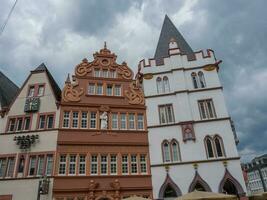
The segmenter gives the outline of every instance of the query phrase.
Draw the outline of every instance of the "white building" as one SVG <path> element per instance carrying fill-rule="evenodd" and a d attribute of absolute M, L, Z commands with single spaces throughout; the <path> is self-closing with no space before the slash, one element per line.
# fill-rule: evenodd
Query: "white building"
<path fill-rule="evenodd" d="M 220 61 L 217 61 L 212 50 L 193 52 L 191 48 L 166 15 L 163 25 L 154 58 L 140 61 L 139 68 L 139 75 L 143 77 L 143 86 L 146 100 L 147 110 L 147 121 L 149 133 L 150 155 L 152 175 L 153 195 L 155 199 L 160 199 L 171 198 L 185 194 L 196 189 L 215 192 L 223 192 L 233 194 L 237 194 L 240 198 L 245 199 L 246 187 L 244 182 L 240 164 L 240 158 L 237 151 L 235 137 L 232 129 L 231 122 L 225 103 L 223 93 L 223 89 L 218 76 L 219 66 Z"/>
<path fill-rule="evenodd" d="M 0 200 L 33 200 L 37 199 L 38 191 L 39 181 L 42 176 L 47 176 L 49 177 L 53 175 L 55 154 L 57 142 L 59 115 L 58 103 L 60 100 L 61 91 L 50 73 L 43 63 L 31 72 L 21 88 L 17 93 L 17 95 L 4 111 L 0 119 Z M 50 181 L 48 194 L 41 195 L 40 199 L 52 199 L 52 188 L 53 181 L 50 177 Z M 45 188 L 41 192 L 46 193 Z"/>

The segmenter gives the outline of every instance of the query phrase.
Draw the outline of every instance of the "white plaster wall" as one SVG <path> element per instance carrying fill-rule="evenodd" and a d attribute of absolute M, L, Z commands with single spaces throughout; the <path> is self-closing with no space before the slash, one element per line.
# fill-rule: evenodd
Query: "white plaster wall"
<path fill-rule="evenodd" d="M 222 162 L 213 162 L 209 163 L 202 163 L 198 164 L 198 172 L 201 177 L 207 182 L 213 192 L 218 192 L 220 183 L 225 173 L 225 169 Z M 171 178 L 180 189 L 183 195 L 187 193 L 190 185 L 195 175 L 195 170 L 192 164 L 188 164 L 184 165 L 172 165 L 169 170 L 169 174 Z M 158 198 L 160 188 L 164 182 L 166 177 L 166 171 L 164 167 L 160 166 L 161 167 L 152 167 L 152 174 L 153 194 L 154 198 Z M 228 161 L 227 166 L 228 170 L 233 176 L 241 185 L 244 191 L 246 192 L 246 188 L 241 171 L 240 162 L 237 160 Z"/>
<path fill-rule="evenodd" d="M 11 194 L 13 195 L 12 200 L 36 200 L 37 198 L 38 187 L 39 181 L 38 179 L 31 179 L 25 180 L 27 179 L 22 179 L 20 180 L 14 180 L 4 181 L 0 181 L 0 195 L 6 195 Z M 45 195 L 41 195 L 41 196 L 40 200 L 52 200 L 52 193 L 53 183 L 53 179 L 50 179 L 49 192 L 49 194 Z"/>

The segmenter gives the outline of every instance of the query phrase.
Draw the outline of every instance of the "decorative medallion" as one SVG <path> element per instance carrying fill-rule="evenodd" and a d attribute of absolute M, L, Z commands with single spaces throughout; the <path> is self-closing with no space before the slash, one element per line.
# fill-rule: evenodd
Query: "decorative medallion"
<path fill-rule="evenodd" d="M 62 99 L 66 102 L 78 102 L 82 99 L 80 98 L 83 93 L 83 88 L 79 89 L 81 90 L 79 91 L 73 88 L 79 85 L 77 80 L 76 82 L 72 84 L 70 81 L 66 81 L 65 84 L 64 88 L 62 92 Z"/>
<path fill-rule="evenodd" d="M 204 68 L 205 71 L 212 71 L 217 68 L 217 66 L 213 64 L 209 64 L 211 65 L 206 65 Z"/>
<path fill-rule="evenodd" d="M 137 81 L 133 81 L 130 85 L 128 90 L 125 91 L 125 95 L 128 99 L 130 104 L 140 104 L 144 105 L 144 97 L 143 92 L 140 86 L 138 86 Z"/>
<path fill-rule="evenodd" d="M 149 74 L 144 74 L 143 78 L 144 76 L 144 79 L 149 80 L 153 78 L 153 74 L 151 73 L 147 73 Z"/>

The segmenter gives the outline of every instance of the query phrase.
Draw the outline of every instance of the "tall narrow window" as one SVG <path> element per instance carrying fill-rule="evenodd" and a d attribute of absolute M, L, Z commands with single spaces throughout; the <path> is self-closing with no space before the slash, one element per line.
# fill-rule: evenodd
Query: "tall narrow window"
<path fill-rule="evenodd" d="M 24 130 L 29 130 L 30 128 L 30 122 L 31 118 L 29 117 L 25 117 L 24 120 Z"/>
<path fill-rule="evenodd" d="M 39 85 L 38 90 L 37 96 L 43 96 L 44 94 L 44 85 Z"/>
<path fill-rule="evenodd" d="M 138 114 L 137 117 L 137 129 L 139 130 L 143 130 L 144 128 L 144 115 L 142 114 Z"/>
<path fill-rule="evenodd" d="M 104 70 L 103 69 L 102 74 L 104 78 L 108 78 L 108 70 Z"/>
<path fill-rule="evenodd" d="M 69 174 L 71 175 L 75 175 L 76 171 L 76 155 L 70 155 L 69 158 Z"/>
<path fill-rule="evenodd" d="M 199 100 L 198 102 L 200 113 L 201 120 L 202 119 L 206 119 L 215 118 L 216 116 L 216 114 L 214 106 L 212 99 L 209 99 L 205 100 Z"/>
<path fill-rule="evenodd" d="M 30 157 L 29 168 L 28 175 L 31 176 L 35 175 L 36 163 L 36 156 L 32 156 Z"/>
<path fill-rule="evenodd" d="M 197 75 L 194 71 L 191 75 L 194 88 L 197 89 L 198 87 Z"/>
<path fill-rule="evenodd" d="M 180 160 L 179 155 L 179 146 L 177 142 L 175 141 L 174 140 L 171 144 L 172 156 L 172 161 L 174 161 L 175 162 Z"/>
<path fill-rule="evenodd" d="M 9 120 L 9 124 L 8 128 L 9 126 L 8 131 L 11 132 L 15 131 L 15 127 L 16 119 L 14 118 L 12 119 Z"/>
<path fill-rule="evenodd" d="M 112 129 L 118 129 L 118 114 L 116 113 L 112 113 Z"/>
<path fill-rule="evenodd" d="M 122 174 L 128 174 L 128 155 L 122 155 Z"/>
<path fill-rule="evenodd" d="M 45 127 L 45 122 L 46 116 L 44 115 L 40 115 L 39 118 L 39 123 L 38 128 L 40 129 L 44 129 Z"/>
<path fill-rule="evenodd" d="M 72 127 L 74 128 L 78 128 L 78 123 L 79 113 L 77 112 L 72 112 Z"/>
<path fill-rule="evenodd" d="M 218 157 L 223 157 L 224 156 L 223 152 L 222 143 L 222 139 L 217 136 L 214 138 L 214 141 L 216 149 L 216 153 Z"/>
<path fill-rule="evenodd" d="M 90 115 L 90 128 L 95 129 L 96 127 L 96 112 L 91 112 Z"/>
<path fill-rule="evenodd" d="M 44 171 L 44 156 L 38 156 L 37 172 L 38 177 L 39 176 L 42 176 Z"/>
<path fill-rule="evenodd" d="M 168 142 L 166 142 L 168 141 L 164 142 L 162 147 L 163 149 L 163 161 L 166 162 L 170 162 L 171 161 L 170 158 L 170 147 Z"/>
<path fill-rule="evenodd" d="M 121 96 L 121 86 L 119 85 L 115 85 L 115 96 Z"/>
<path fill-rule="evenodd" d="M 20 131 L 22 130 L 23 121 L 23 118 L 18 118 L 17 121 L 17 129 L 15 130 Z"/>
<path fill-rule="evenodd" d="M 46 174 L 47 176 L 51 176 L 52 175 L 53 163 L 53 155 L 47 155 L 46 164 Z"/>
<path fill-rule="evenodd" d="M 101 155 L 101 174 L 107 174 L 107 169 L 108 171 L 107 166 L 107 156 L 105 155 Z"/>
<path fill-rule="evenodd" d="M 68 128 L 69 126 L 70 116 L 70 112 L 69 111 L 65 111 L 63 115 L 63 126 L 64 128 Z"/>
<path fill-rule="evenodd" d="M 91 158 L 91 173 L 92 175 L 96 175 L 98 172 L 98 159 L 97 155 L 92 155 Z"/>
<path fill-rule="evenodd" d="M 135 129 L 135 114 L 134 113 L 130 113 L 128 117 L 129 117 L 129 129 Z"/>
<path fill-rule="evenodd" d="M 117 174 L 117 156 L 115 155 L 111 155 L 110 158 L 110 174 Z"/>
<path fill-rule="evenodd" d="M 97 84 L 96 94 L 98 95 L 102 95 L 103 93 L 103 85 L 101 84 Z"/>
<path fill-rule="evenodd" d="M 212 140 L 208 137 L 205 138 L 206 147 L 208 158 L 213 158 L 214 157 L 214 153 L 212 144 Z"/>
<path fill-rule="evenodd" d="M 109 73 L 109 77 L 112 78 L 116 78 L 116 72 L 113 70 L 112 69 Z"/>
<path fill-rule="evenodd" d="M 46 127 L 49 129 L 53 128 L 54 120 L 54 115 L 48 115 L 47 118 L 46 125 L 47 123 Z"/>
<path fill-rule="evenodd" d="M 170 92 L 170 89 L 168 77 L 164 76 L 163 79 L 163 92 L 167 93 Z"/>
<path fill-rule="evenodd" d="M 5 158 L 0 158 L 0 177 L 5 177 L 7 163 L 7 159 Z"/>
<path fill-rule="evenodd" d="M 81 128 L 87 128 L 87 116 L 88 116 L 87 112 L 82 112 L 81 124 Z"/>
<path fill-rule="evenodd" d="M 137 156 L 135 155 L 131 155 L 131 174 L 137 174 L 138 171 L 137 166 Z"/>
<path fill-rule="evenodd" d="M 94 69 L 94 76 L 96 77 L 100 77 L 100 72 L 102 72 L 98 69 Z"/>
<path fill-rule="evenodd" d="M 34 95 L 35 87 L 34 86 L 30 86 L 29 88 L 28 97 L 33 97 Z"/>
<path fill-rule="evenodd" d="M 147 165 L 146 161 L 147 163 L 146 159 L 146 155 L 141 154 L 140 157 L 140 167 L 141 173 L 144 173 L 142 174 L 147 173 Z"/>
<path fill-rule="evenodd" d="M 163 92 L 163 88 L 162 79 L 159 77 L 156 79 L 157 91 L 159 94 Z"/>
<path fill-rule="evenodd" d="M 121 113 L 120 116 L 120 129 L 126 129 L 127 128 L 126 125 L 127 124 L 126 121 L 126 114 L 125 113 Z"/>
<path fill-rule="evenodd" d="M 113 85 L 107 85 L 106 95 L 108 96 L 112 96 L 113 94 Z"/>
<path fill-rule="evenodd" d="M 86 156 L 84 155 L 80 155 L 79 158 L 79 174 L 82 175 L 86 174 Z"/>
<path fill-rule="evenodd" d="M 6 176 L 9 177 L 13 177 L 14 170 L 15 164 L 15 158 L 11 157 L 13 158 L 8 158 L 7 169 Z"/>
<path fill-rule="evenodd" d="M 173 123 L 174 121 L 174 116 L 173 109 L 172 105 L 163 105 L 159 106 L 160 123 L 162 124 L 169 123 Z"/>
<path fill-rule="evenodd" d="M 62 175 L 66 174 L 66 155 L 60 155 L 59 164 L 59 174 Z"/>
<path fill-rule="evenodd" d="M 94 83 L 90 83 L 88 87 L 88 94 L 93 95 L 95 94 L 95 84 Z"/>
<path fill-rule="evenodd" d="M 198 73 L 199 81 L 201 88 L 205 88 L 206 86 L 204 75 L 202 71 L 199 71 Z"/>

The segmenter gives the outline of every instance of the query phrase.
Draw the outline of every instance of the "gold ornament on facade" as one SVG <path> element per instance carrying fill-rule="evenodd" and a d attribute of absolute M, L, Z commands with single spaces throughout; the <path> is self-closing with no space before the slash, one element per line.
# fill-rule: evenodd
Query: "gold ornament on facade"
<path fill-rule="evenodd" d="M 62 94 L 62 99 L 66 102 L 78 102 L 82 99 L 80 98 L 83 93 L 83 88 L 79 89 L 81 90 L 79 91 L 75 89 L 73 88 L 77 86 L 78 86 L 78 82 L 71 84 L 71 82 L 70 81 L 66 81 L 65 84 Z"/>
<path fill-rule="evenodd" d="M 81 63 L 77 65 L 75 69 L 75 73 L 76 75 L 81 77 L 86 75 L 88 73 L 92 71 L 92 63 L 89 63 L 87 59 L 85 59 L 87 58 L 83 59 Z"/>
<path fill-rule="evenodd" d="M 209 65 L 205 66 L 204 69 L 206 71 L 212 71 L 218 67 L 212 64 Z"/>
<path fill-rule="evenodd" d="M 149 80 L 153 78 L 153 74 L 151 73 L 146 73 L 148 74 L 144 74 L 144 79 Z"/>
<path fill-rule="evenodd" d="M 130 104 L 140 104 L 144 105 L 144 97 L 143 92 L 141 88 L 137 83 L 137 81 L 133 81 L 130 85 L 128 90 L 125 91 L 125 95 L 128 99 Z"/>

